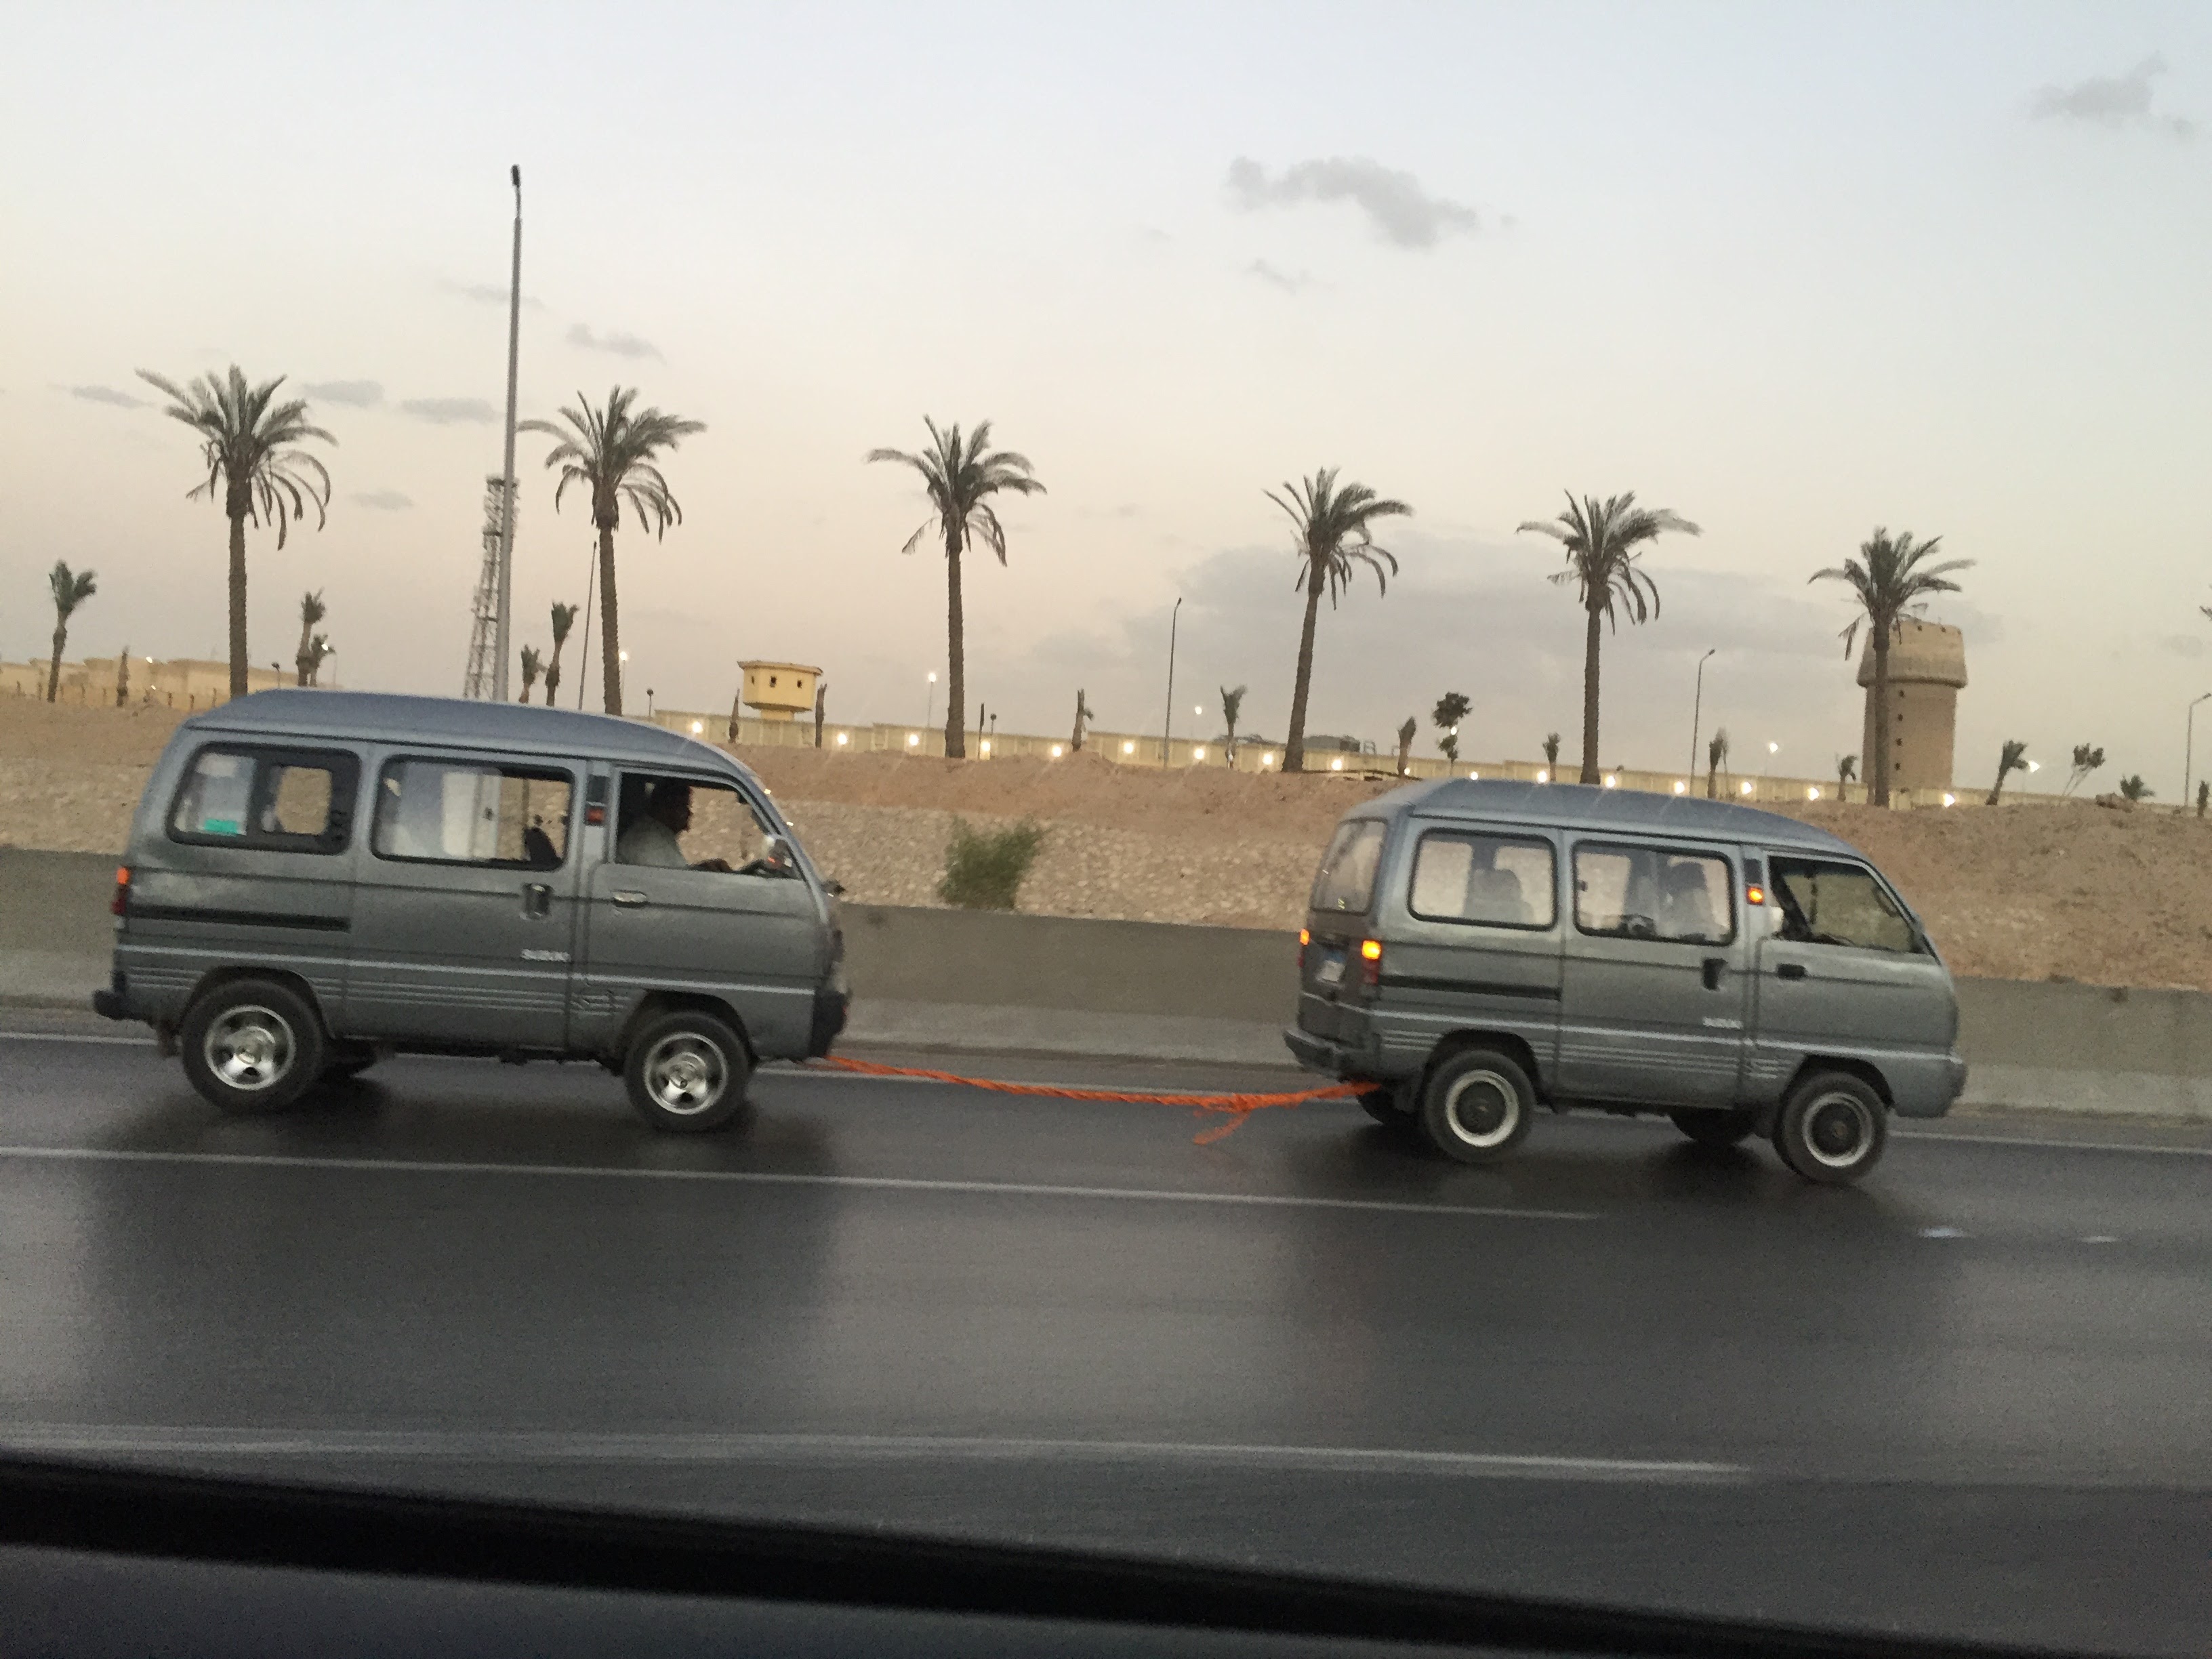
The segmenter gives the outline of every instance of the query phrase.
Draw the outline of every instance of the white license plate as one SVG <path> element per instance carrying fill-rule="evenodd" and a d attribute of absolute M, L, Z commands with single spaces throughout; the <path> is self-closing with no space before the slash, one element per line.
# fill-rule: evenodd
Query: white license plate
<path fill-rule="evenodd" d="M 1341 981 L 1345 968 L 1345 958 L 1341 954 L 1331 953 L 1323 959 L 1317 975 L 1317 982 L 1324 986 L 1334 986 Z"/>

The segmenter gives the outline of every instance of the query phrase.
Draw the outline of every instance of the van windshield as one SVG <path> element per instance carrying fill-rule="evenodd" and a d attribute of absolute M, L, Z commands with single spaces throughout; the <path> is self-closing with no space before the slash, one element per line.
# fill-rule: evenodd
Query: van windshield
<path fill-rule="evenodd" d="M 1358 820 L 1340 824 L 1323 859 L 1310 897 L 1311 908 L 1364 915 L 1370 907 L 1386 829 L 1379 820 Z"/>

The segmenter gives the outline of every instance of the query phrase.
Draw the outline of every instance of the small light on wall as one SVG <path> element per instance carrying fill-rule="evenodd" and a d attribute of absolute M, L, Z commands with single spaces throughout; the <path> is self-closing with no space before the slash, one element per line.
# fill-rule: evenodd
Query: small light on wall
<path fill-rule="evenodd" d="M 987 739 L 981 742 L 981 752 L 982 756 L 987 757 L 990 754 L 992 746 L 991 742 Z"/>
<path fill-rule="evenodd" d="M 1192 757 L 1194 762 L 1202 762 L 1206 757 L 1206 750 L 1203 745 L 1194 747 L 1192 752 Z"/>
<path fill-rule="evenodd" d="M 1331 762 L 1331 769 L 1334 771 L 1341 771 L 1343 767 L 1342 758 L 1339 757 Z"/>
<path fill-rule="evenodd" d="M 1821 791 L 1817 786 L 1808 787 L 1807 793 L 1807 798 L 1808 801 L 1819 801 L 1821 798 Z"/>
<path fill-rule="evenodd" d="M 1548 783 L 1551 780 L 1548 769 L 1540 769 L 1536 775 L 1535 781 L 1540 783 Z"/>
<path fill-rule="evenodd" d="M 1121 746 L 1121 752 L 1126 755 L 1133 754 L 1135 744 L 1133 740 L 1125 740 Z"/>
<path fill-rule="evenodd" d="M 1684 781 L 1677 780 L 1673 783 L 1673 793 L 1677 795 L 1681 795 L 1686 793 L 1687 786 Z"/>
<path fill-rule="evenodd" d="M 704 730 L 703 721 L 698 720 L 695 720 L 690 722 L 690 729 L 691 733 L 695 736 L 702 734 Z"/>
<path fill-rule="evenodd" d="M 1740 786 L 1740 794 L 1747 797 L 1752 795 L 1754 790 L 1754 786 L 1752 781 L 1746 780 Z"/>
<path fill-rule="evenodd" d="M 1057 743 L 1050 746 L 1049 754 L 1051 757 L 1056 759 L 1061 757 L 1064 747 Z"/>
<path fill-rule="evenodd" d="M 836 741 L 837 747 L 848 746 L 850 734 L 842 732 L 836 734 Z"/>
<path fill-rule="evenodd" d="M 906 743 L 909 748 L 916 747 L 920 744 L 921 739 L 920 733 L 909 733 Z"/>
<path fill-rule="evenodd" d="M 1954 793 L 1947 792 L 1942 797 L 1942 805 L 1948 808 L 1955 805 L 1956 798 Z"/>
<path fill-rule="evenodd" d="M 1603 787 L 1608 788 L 1617 787 L 1618 780 L 1616 775 L 1608 774 L 1603 777 Z"/>
<path fill-rule="evenodd" d="M 1479 769 L 1470 769 L 1468 775 L 1469 781 L 1480 781 L 1480 775 Z"/>
<path fill-rule="evenodd" d="M 1261 763 L 1263 768 L 1272 767 L 1274 763 L 1275 757 L 1272 751 L 1267 751 L 1262 754 Z"/>

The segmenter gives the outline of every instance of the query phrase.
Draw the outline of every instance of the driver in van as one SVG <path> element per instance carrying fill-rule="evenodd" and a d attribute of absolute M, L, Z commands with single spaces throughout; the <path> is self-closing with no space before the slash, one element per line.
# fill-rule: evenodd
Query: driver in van
<path fill-rule="evenodd" d="M 665 778 L 654 781 L 642 809 L 622 831 L 617 846 L 617 860 L 623 864 L 672 868 L 687 868 L 726 873 L 732 867 L 720 857 L 690 862 L 684 857 L 678 839 L 690 827 L 692 787 L 680 779 Z"/>

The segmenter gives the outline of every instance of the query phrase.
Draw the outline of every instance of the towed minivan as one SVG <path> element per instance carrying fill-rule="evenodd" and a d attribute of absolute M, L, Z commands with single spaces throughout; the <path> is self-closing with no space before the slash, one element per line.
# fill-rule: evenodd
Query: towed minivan
<path fill-rule="evenodd" d="M 1888 881 L 1850 844 L 1816 827 L 1734 804 L 1577 786 L 1452 779 L 1402 787 L 1345 814 L 1322 860 L 1300 944 L 1300 998 L 1286 1043 L 1308 1069 L 1374 1085 L 1360 1101 L 1379 1121 L 1417 1127 L 1438 1151 L 1464 1164 L 1492 1163 L 1519 1143 L 1539 1108 L 1666 1114 L 1693 1141 L 1722 1147 L 1763 1133 L 1788 1167 L 1811 1182 L 1847 1184 L 1871 1170 L 1885 1148 L 1887 1116 L 1940 1117 L 1964 1090 L 1954 986 L 1925 929 Z"/>
<path fill-rule="evenodd" d="M 149 1024 L 204 1097 L 229 1113 L 270 1112 L 394 1052 L 597 1061 L 623 1076 L 635 1108 L 659 1129 L 703 1132 L 738 1113 L 751 1068 L 763 1062 L 823 1055 L 843 1026 L 848 1000 L 835 897 L 757 777 L 724 752 L 651 725 L 524 705 L 294 689 L 246 696 L 184 721 L 155 765 L 137 812 L 114 897 L 116 939 L 111 986 L 94 997 L 100 1014 Z"/>

